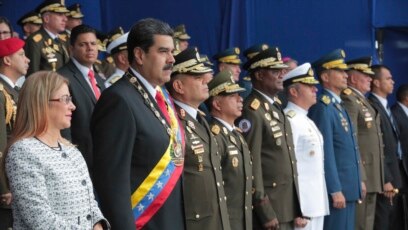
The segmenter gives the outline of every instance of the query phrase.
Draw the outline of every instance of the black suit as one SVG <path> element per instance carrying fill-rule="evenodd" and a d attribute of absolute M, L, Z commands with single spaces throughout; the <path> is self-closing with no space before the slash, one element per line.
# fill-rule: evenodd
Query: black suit
<path fill-rule="evenodd" d="M 397 130 L 394 129 L 388 114 L 386 110 L 377 97 L 371 94 L 367 97 L 370 103 L 376 111 L 380 114 L 381 122 L 381 128 L 384 146 L 384 179 L 385 177 L 384 183 L 390 182 L 396 188 L 401 188 L 401 177 L 399 167 L 399 161 L 397 156 L 398 152 L 398 135 Z M 391 206 L 388 198 L 381 194 L 379 194 L 377 198 L 376 212 L 375 217 L 375 229 L 390 229 L 392 223 L 391 216 L 393 212 L 398 212 L 398 210 L 395 210 L 395 206 Z"/>
<path fill-rule="evenodd" d="M 92 166 L 92 140 L 90 130 L 90 121 L 95 105 L 97 101 L 94 93 L 91 87 L 81 72 L 75 65 L 71 59 L 70 61 L 57 71 L 60 74 L 69 80 L 69 90 L 76 108 L 72 115 L 71 126 L 69 129 L 62 130 L 62 136 L 67 139 L 72 141 L 72 143 L 78 146 L 90 169 Z M 105 89 L 105 87 L 102 79 L 99 75 L 95 74 L 96 81 L 98 86 L 101 91 Z"/>
<path fill-rule="evenodd" d="M 91 129 L 94 146 L 94 157 L 93 180 L 96 191 L 99 196 L 99 204 L 104 215 L 110 223 L 113 229 L 128 230 L 135 229 L 131 206 L 131 195 L 143 182 L 162 157 L 169 143 L 169 136 L 160 120 L 155 117 L 154 113 L 146 103 L 143 97 L 135 87 L 129 81 L 128 77 L 124 76 L 104 92 L 95 107 L 91 123 Z M 182 195 L 181 179 L 179 179 L 171 193 L 163 205 L 146 225 L 143 229 L 155 230 L 176 229 L 184 230 L 184 217 Z M 158 109 L 155 99 L 148 94 L 153 106 Z M 141 87 L 146 91 L 145 85 Z"/>
<path fill-rule="evenodd" d="M 399 104 L 395 104 L 391 109 L 397 125 L 399 132 L 399 136 L 402 150 L 403 154 L 403 161 L 404 171 L 407 176 L 408 174 L 408 124 L 408 117 Z"/>

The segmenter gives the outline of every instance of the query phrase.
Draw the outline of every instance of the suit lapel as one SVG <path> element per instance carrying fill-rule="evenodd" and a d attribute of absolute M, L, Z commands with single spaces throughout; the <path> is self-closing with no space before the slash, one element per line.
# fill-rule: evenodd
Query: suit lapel
<path fill-rule="evenodd" d="M 199 136 L 204 142 L 208 143 L 210 142 L 209 138 L 209 134 L 207 130 L 209 130 L 208 127 L 205 127 L 199 123 L 196 119 L 193 118 L 186 112 L 180 107 L 176 104 L 175 107 L 176 105 L 177 112 L 180 119 L 184 124 L 187 130 L 192 132 Z M 183 110 L 185 112 L 180 112 Z"/>
<path fill-rule="evenodd" d="M 73 75 L 73 76 L 78 82 L 86 93 L 91 99 L 94 104 L 96 104 L 96 99 L 95 95 L 90 86 L 88 82 L 87 82 L 82 74 L 72 61 L 71 59 L 67 65 L 68 67 L 71 71 Z"/>

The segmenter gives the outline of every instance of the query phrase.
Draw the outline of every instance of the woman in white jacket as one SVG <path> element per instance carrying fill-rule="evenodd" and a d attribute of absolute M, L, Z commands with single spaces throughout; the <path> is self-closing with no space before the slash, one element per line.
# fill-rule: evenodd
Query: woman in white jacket
<path fill-rule="evenodd" d="M 17 115 L 15 124 L 6 158 L 6 170 L 9 180 L 11 190 L 14 199 L 12 205 L 14 221 L 12 229 L 91 229 L 95 230 L 104 229 L 109 229 L 109 224 L 104 218 L 94 198 L 92 185 L 86 164 L 80 152 L 68 141 L 62 138 L 60 134 L 61 130 L 70 127 L 72 112 L 75 108 L 68 90 L 68 80 L 54 72 L 41 71 L 29 76 L 20 92 L 17 110 Z"/>

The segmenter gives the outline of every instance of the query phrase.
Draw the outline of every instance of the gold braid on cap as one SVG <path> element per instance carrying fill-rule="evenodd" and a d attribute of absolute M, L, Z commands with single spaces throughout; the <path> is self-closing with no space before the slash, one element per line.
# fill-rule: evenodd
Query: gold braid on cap
<path fill-rule="evenodd" d="M 344 63 L 344 59 L 336 59 L 338 60 L 331 61 L 326 63 L 321 66 L 326 69 L 341 68 L 347 68 L 347 64 Z"/>
<path fill-rule="evenodd" d="M 348 67 L 353 69 L 361 71 L 365 73 L 371 74 L 375 74 L 374 73 L 370 67 L 369 65 L 365 64 L 350 64 L 352 65 L 348 65 Z"/>
<path fill-rule="evenodd" d="M 292 80 L 293 83 L 299 83 L 297 82 L 308 84 L 316 84 L 316 82 L 319 82 L 312 76 L 308 76 L 307 74 L 307 77 L 304 77 Z"/>
<path fill-rule="evenodd" d="M 283 64 L 283 62 L 278 59 L 274 58 L 276 57 L 271 57 L 269 58 L 263 59 L 257 62 L 253 63 L 250 67 L 250 69 L 254 69 L 260 67 L 267 67 L 278 64 Z"/>
<path fill-rule="evenodd" d="M 238 89 L 241 87 L 237 84 L 231 84 L 231 82 L 227 82 L 222 84 L 221 84 L 216 87 L 209 92 L 210 96 L 216 96 L 220 94 L 220 93 L 225 91 L 226 93 L 231 92 L 233 90 Z"/>
<path fill-rule="evenodd" d="M 196 59 L 193 59 L 186 61 L 174 66 L 173 67 L 173 73 L 176 72 L 184 73 L 195 68 L 199 66 L 200 65 L 195 65 L 199 63 L 198 62 Z M 199 64 L 202 66 L 205 64 Z"/>
<path fill-rule="evenodd" d="M 228 55 L 230 56 L 226 56 L 219 59 L 220 62 L 228 62 L 236 64 L 240 64 L 241 61 L 237 55 Z"/>

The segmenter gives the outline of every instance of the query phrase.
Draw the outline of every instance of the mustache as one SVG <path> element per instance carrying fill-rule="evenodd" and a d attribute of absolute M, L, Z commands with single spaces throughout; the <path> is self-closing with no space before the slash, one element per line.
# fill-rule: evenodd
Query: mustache
<path fill-rule="evenodd" d="M 166 64 L 163 68 L 163 70 L 172 70 L 173 66 L 173 64 Z"/>

